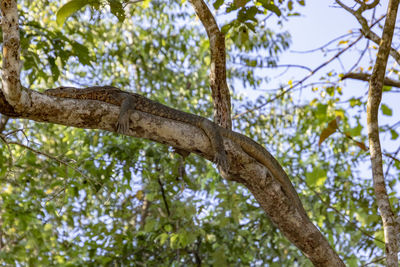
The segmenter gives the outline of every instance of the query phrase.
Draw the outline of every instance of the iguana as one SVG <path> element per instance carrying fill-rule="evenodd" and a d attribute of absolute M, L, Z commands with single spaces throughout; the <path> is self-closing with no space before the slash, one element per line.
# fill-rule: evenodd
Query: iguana
<path fill-rule="evenodd" d="M 200 128 L 204 131 L 210 140 L 215 156 L 214 161 L 226 171 L 229 169 L 227 157 L 223 144 L 223 137 L 230 139 L 240 146 L 245 152 L 265 166 L 273 176 L 278 180 L 287 196 L 292 200 L 301 211 L 305 212 L 297 193 L 287 175 L 275 158 L 265 149 L 260 145 L 250 138 L 236 132 L 221 127 L 209 120 L 200 116 L 174 109 L 157 102 L 151 100 L 141 95 L 124 91 L 112 86 L 95 86 L 81 89 L 71 87 L 60 87 L 44 91 L 46 95 L 64 98 L 81 99 L 96 100 L 119 106 L 120 106 L 120 115 L 116 125 L 118 133 L 126 133 L 129 128 L 129 119 L 132 111 L 136 110 L 157 116 L 174 120 L 190 124 Z"/>

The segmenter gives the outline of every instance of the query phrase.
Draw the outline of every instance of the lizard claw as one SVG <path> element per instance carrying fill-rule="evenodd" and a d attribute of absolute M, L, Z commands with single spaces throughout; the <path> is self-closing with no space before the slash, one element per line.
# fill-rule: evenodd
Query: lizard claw
<path fill-rule="evenodd" d="M 121 134 L 127 134 L 129 129 L 129 116 L 120 116 L 117 123 L 116 124 L 117 132 Z"/>
<path fill-rule="evenodd" d="M 121 134 L 128 134 L 130 123 L 130 118 L 132 114 L 133 109 L 134 111 L 135 103 L 133 97 L 128 95 L 122 102 L 120 109 L 120 113 L 119 116 L 118 121 L 116 124 L 117 132 Z"/>
<path fill-rule="evenodd" d="M 228 172 L 229 170 L 229 165 L 227 156 L 225 152 L 226 151 L 217 151 L 214 158 L 214 162 L 221 168 L 222 168 L 223 171 Z"/>

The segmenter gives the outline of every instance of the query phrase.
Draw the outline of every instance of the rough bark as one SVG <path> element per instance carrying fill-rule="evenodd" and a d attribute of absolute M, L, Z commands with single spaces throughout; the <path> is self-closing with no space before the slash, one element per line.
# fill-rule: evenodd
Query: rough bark
<path fill-rule="evenodd" d="M 387 266 L 398 266 L 398 230 L 396 218 L 391 207 L 388 195 L 386 189 L 385 180 L 383 172 L 382 155 L 379 134 L 378 112 L 382 96 L 382 91 L 384 80 L 387 62 L 390 51 L 396 19 L 399 2 L 399 0 L 390 0 L 388 8 L 387 15 L 379 48 L 375 65 L 371 77 L 370 81 L 367 108 L 367 122 L 370 152 L 370 159 L 371 159 L 374 188 L 378 206 L 383 223 L 386 247 L 386 254 Z"/>
<path fill-rule="evenodd" d="M 296 245 L 316 266 L 345 266 L 338 256 L 334 251 L 322 234 L 312 223 L 305 213 L 292 203 L 291 199 L 284 193 L 277 177 L 272 177 L 266 167 L 245 153 L 239 146 L 229 139 L 224 139 L 224 143 L 230 162 L 230 179 L 242 183 L 249 188 L 272 221 L 292 243 Z M 0 113 L 10 116 L 34 120 L 40 122 L 53 123 L 82 128 L 100 129 L 115 132 L 121 107 L 100 101 L 90 100 L 65 99 L 52 97 L 30 90 L 21 88 L 18 74 L 13 68 L 12 64 L 8 64 L 16 81 L 8 79 L 7 72 L 3 71 L 3 76 L 7 89 L 3 88 L 4 95 L 0 95 Z M 197 127 L 177 121 L 151 115 L 143 112 L 136 111 L 131 114 L 131 123 L 128 135 L 135 137 L 149 139 L 163 144 L 167 144 L 183 150 L 193 152 L 211 161 L 214 156 L 209 139 L 205 133 Z M 1 1 L 2 13 L 8 17 L 18 18 L 17 9 L 13 8 L 5 9 L 10 6 L 16 7 L 15 1 Z M 18 49 L 19 44 L 9 46 L 4 54 L 11 53 L 16 58 L 16 65 L 19 65 Z M 3 32 L 14 36 L 19 27 L 12 27 L 12 31 L 5 31 L 3 23 Z M 13 14 L 5 14 L 10 11 Z"/>
<path fill-rule="evenodd" d="M 231 112 L 231 102 L 229 88 L 226 81 L 226 61 L 225 40 L 225 36 L 220 30 L 211 12 L 203 0 L 190 0 L 191 3 L 197 15 L 200 19 L 207 33 L 209 39 L 211 56 L 210 77 L 210 83 L 212 94 L 214 109 L 214 122 L 223 127 L 228 129 L 232 129 Z"/>
<path fill-rule="evenodd" d="M 366 73 L 354 73 L 350 72 L 343 75 L 342 80 L 347 79 L 354 79 L 358 80 L 367 81 L 369 82 L 371 78 L 371 75 Z M 395 87 L 400 88 L 400 81 L 395 80 L 387 78 L 384 78 L 383 83 L 383 85 L 387 86 L 391 86 Z"/>
<path fill-rule="evenodd" d="M 3 35 L 3 51 L 2 79 L 3 93 L 8 102 L 17 110 L 23 105 L 20 102 L 21 95 L 19 66 L 20 58 L 20 42 L 18 18 L 17 5 L 16 1 L 10 0 L 2 0 L 0 5 L 2 17 L 1 19 Z"/>
<path fill-rule="evenodd" d="M 244 184 L 252 192 L 263 209 L 273 222 L 291 242 L 297 246 L 316 266 L 345 266 L 321 233 L 303 212 L 299 211 L 282 189 L 278 179 L 270 175 L 267 168 L 248 155 L 237 145 L 229 139 L 224 139 L 224 144 L 230 160 L 230 173 L 234 174 L 230 179 Z M 53 123 L 82 128 L 99 129 L 115 132 L 115 123 L 118 119 L 120 110 L 118 106 L 92 100 L 60 99 L 44 95 L 34 91 L 28 91 L 32 105 L 19 114 L 18 117 L 43 122 Z M 136 111 L 131 116 L 132 124 L 128 135 L 139 138 L 143 138 L 195 153 L 209 160 L 213 159 L 214 155 L 208 138 L 204 132 L 198 128 L 187 124 Z M 2 105 L 0 111 L 4 112 Z"/>

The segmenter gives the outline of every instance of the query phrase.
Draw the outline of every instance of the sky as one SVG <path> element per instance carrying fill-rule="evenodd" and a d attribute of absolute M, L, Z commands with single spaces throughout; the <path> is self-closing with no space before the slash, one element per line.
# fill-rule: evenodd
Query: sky
<path fill-rule="evenodd" d="M 355 18 L 349 13 L 336 5 L 333 1 L 308 0 L 305 7 L 300 11 L 302 15 L 296 18 L 291 18 L 286 25 L 287 30 L 292 34 L 292 44 L 289 51 L 304 51 L 319 47 L 340 36 L 347 33 L 351 30 L 356 33 L 361 27 Z M 280 64 L 298 64 L 305 65 L 313 69 L 335 54 L 333 52 L 324 58 L 322 52 L 302 54 L 289 52 L 282 55 L 280 58 Z M 368 83 L 361 81 L 347 80 L 342 83 L 345 89 L 344 96 L 359 96 L 365 94 L 368 87 Z M 400 114 L 400 95 L 392 93 L 383 95 L 382 103 L 388 103 L 393 110 L 393 114 Z M 345 53 L 340 59 L 341 63 L 347 68 L 353 65 L 356 61 L 358 57 L 358 53 Z M 330 70 L 336 70 L 341 73 L 343 70 L 338 60 L 336 60 L 315 75 L 316 80 L 323 74 Z M 297 69 L 280 78 L 280 80 L 288 80 L 288 78 L 295 80 L 300 78 L 307 74 L 307 71 Z M 388 0 L 383 0 L 378 8 L 376 13 L 378 17 L 386 12 Z M 394 121 L 385 116 L 381 116 L 382 122 Z M 333 48 L 340 41 L 336 41 L 329 47 Z M 366 43 L 360 42 L 359 48 L 363 48 Z M 399 78 L 392 74 L 390 78 L 397 80 Z M 360 65 L 367 66 L 366 61 Z M 354 1 L 346 1 L 349 3 L 354 3 Z M 302 93 L 307 95 L 307 90 Z M 380 32 L 375 32 L 380 36 Z"/>
<path fill-rule="evenodd" d="M 326 56 L 321 52 L 302 54 L 292 52 L 295 51 L 304 51 L 317 48 L 342 35 L 347 33 L 351 30 L 356 32 L 361 28 L 357 20 L 349 13 L 336 5 L 334 1 L 307 0 L 304 8 L 300 9 L 301 16 L 292 18 L 285 24 L 285 28 L 289 31 L 292 37 L 292 43 L 288 53 L 286 52 L 281 55 L 279 64 L 298 64 L 307 66 L 313 69 L 334 55 L 336 52 L 331 53 Z M 392 124 L 400 120 L 400 93 L 385 93 L 381 101 L 393 109 L 393 117 L 384 116 L 380 111 L 379 118 L 380 125 L 387 123 Z M 331 70 L 335 70 L 341 73 L 344 71 L 342 66 L 349 68 L 358 60 L 358 53 L 353 52 L 343 54 L 340 61 L 336 60 L 320 71 L 309 81 L 316 81 L 324 74 Z M 342 83 L 345 99 L 355 96 L 361 96 L 366 95 L 368 88 L 368 82 L 351 80 L 347 80 Z M 271 82 L 268 87 L 272 89 L 290 80 L 299 80 L 308 74 L 306 70 L 295 68 L 284 75 Z M 399 145 L 399 139 L 392 141 L 387 137 L 381 136 L 382 147 L 389 152 L 393 152 Z M 388 1 L 383 0 L 377 10 L 376 17 L 379 17 L 386 12 Z M 301 97 L 310 99 L 316 96 L 310 89 L 304 89 L 302 93 Z M 368 167 L 363 169 L 361 175 L 364 177 L 371 177 L 370 163 L 366 162 Z M 329 47 L 334 48 L 340 41 L 336 41 Z M 398 80 L 398 76 L 392 74 L 390 78 Z M 358 48 L 363 48 L 366 44 L 365 40 Z M 354 1 L 342 1 L 348 4 L 354 3 Z M 366 123 L 365 115 L 362 122 Z M 368 66 L 365 60 L 363 66 Z M 276 73 L 282 73 L 281 69 Z M 379 36 L 382 34 L 376 31 Z M 397 185 L 398 193 L 400 188 Z"/>

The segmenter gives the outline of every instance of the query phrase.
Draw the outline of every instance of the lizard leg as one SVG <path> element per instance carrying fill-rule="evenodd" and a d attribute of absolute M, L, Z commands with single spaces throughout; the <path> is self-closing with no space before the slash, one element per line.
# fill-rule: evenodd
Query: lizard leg
<path fill-rule="evenodd" d="M 211 121 L 204 119 L 206 120 L 202 120 L 200 124 L 200 128 L 204 131 L 209 138 L 214 152 L 215 152 L 214 160 L 213 161 L 226 172 L 229 170 L 229 165 L 226 153 L 224 148 L 223 139 L 219 130 Z"/>
<path fill-rule="evenodd" d="M 117 132 L 121 134 L 125 134 L 127 133 L 129 129 L 130 117 L 132 113 L 135 109 L 135 103 L 134 99 L 130 96 L 127 96 L 123 101 L 120 108 L 120 112 L 119 116 L 118 121 L 116 124 Z"/>

